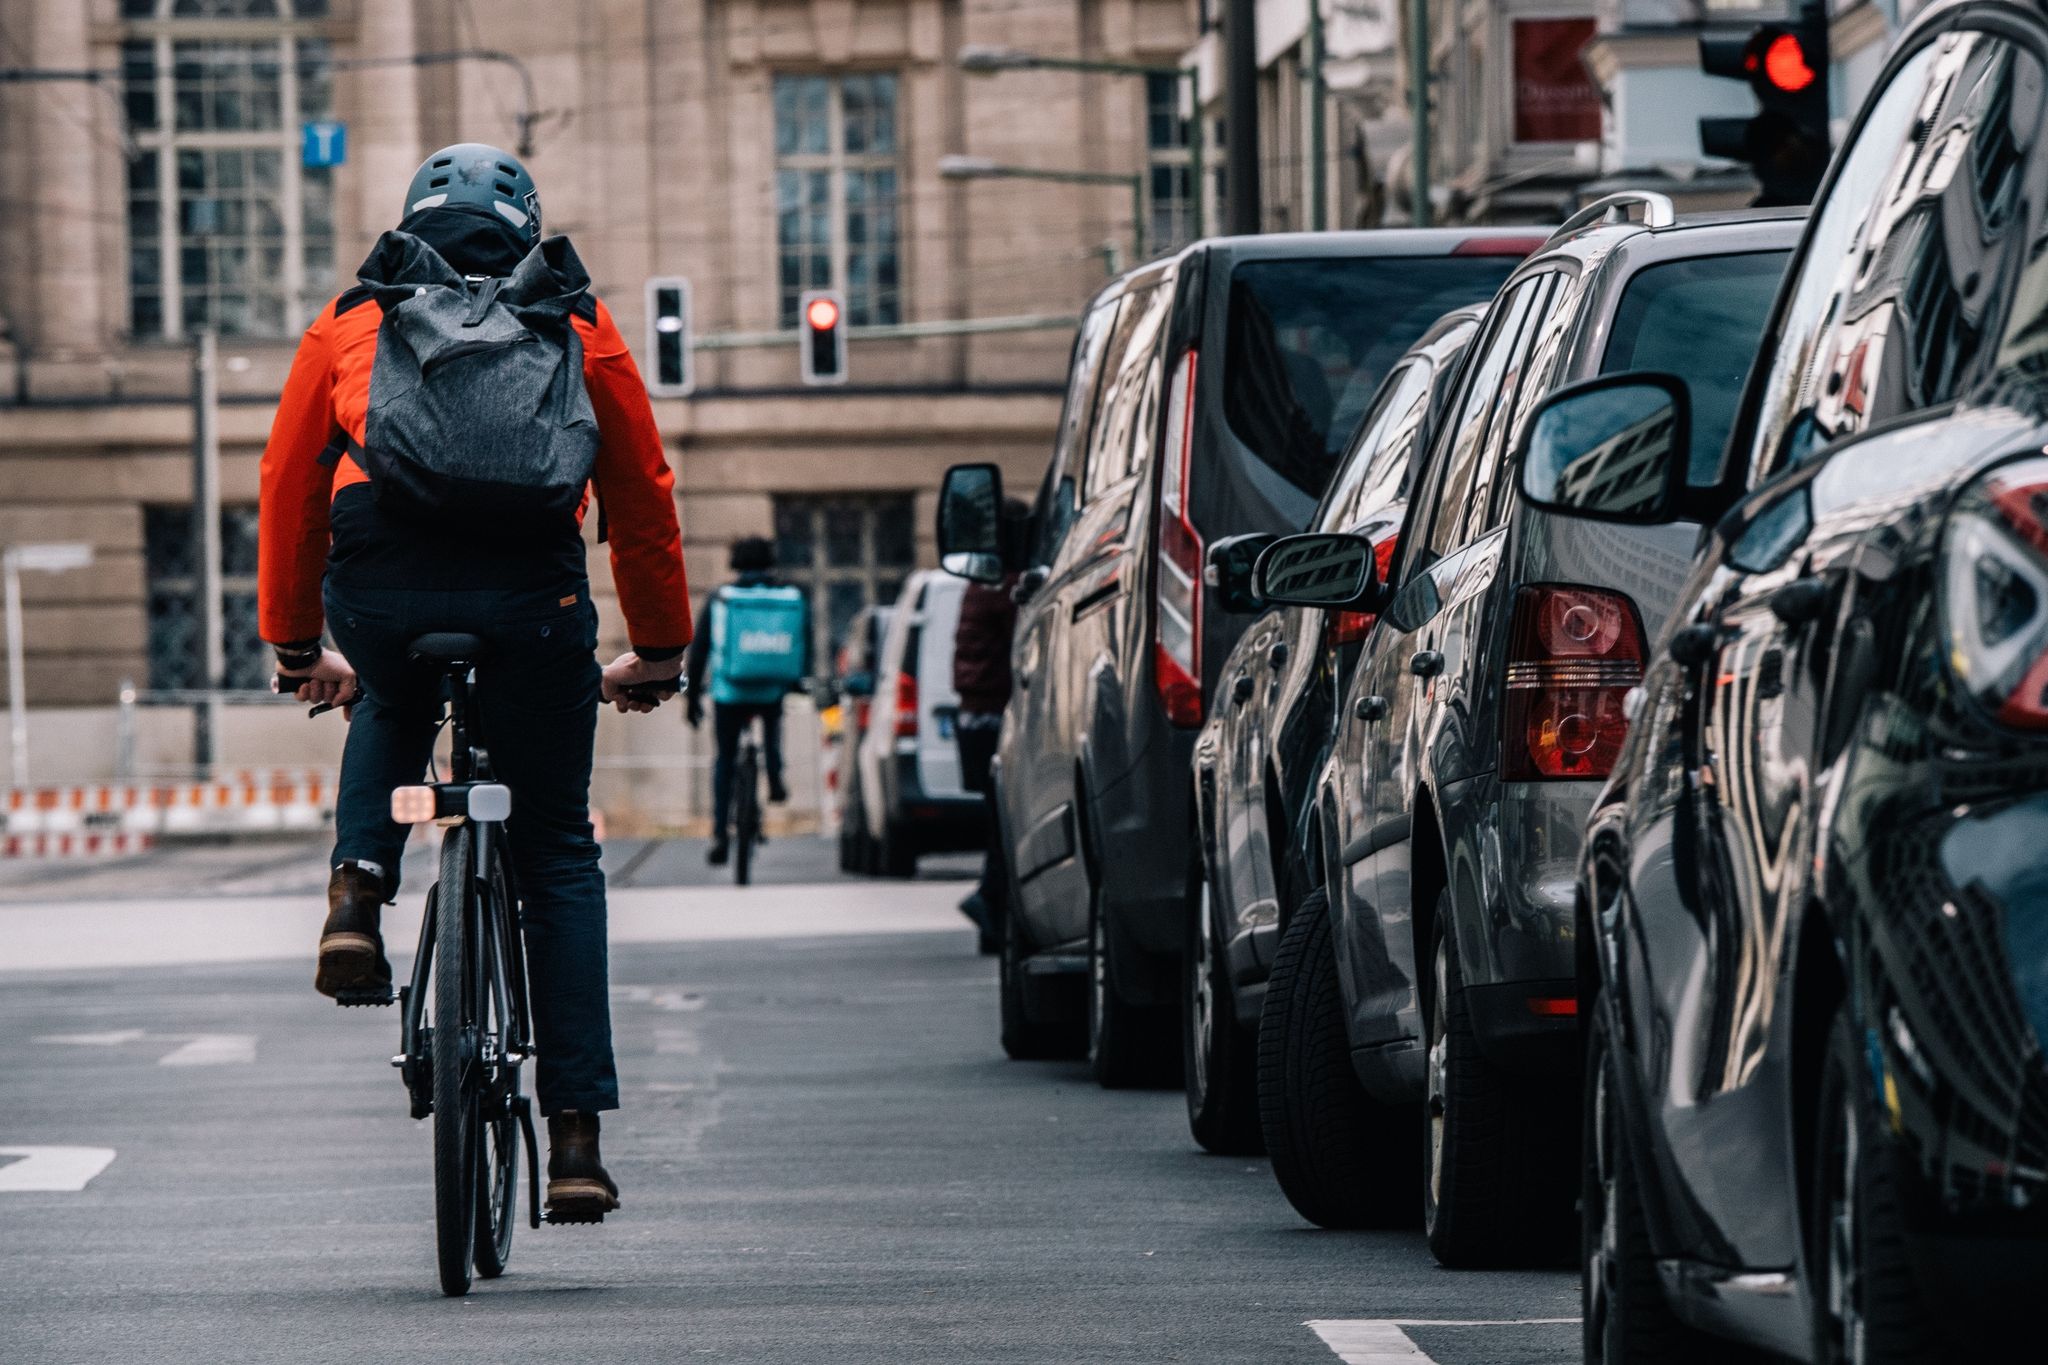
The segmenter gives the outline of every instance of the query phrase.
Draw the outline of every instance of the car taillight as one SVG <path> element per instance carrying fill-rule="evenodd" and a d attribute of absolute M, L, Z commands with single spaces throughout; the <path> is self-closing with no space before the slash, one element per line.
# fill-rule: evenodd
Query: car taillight
<path fill-rule="evenodd" d="M 2032 458 L 2000 467 L 1976 482 L 1957 502 L 1947 529 L 1943 551 L 1943 604 L 1951 669 L 1964 689 L 2004 724 L 2026 730 L 2048 730 L 2048 459 Z"/>
<path fill-rule="evenodd" d="M 1596 589 L 1542 585 L 1519 590 L 1511 626 L 1503 712 L 1503 767 L 1506 780 L 1573 780 L 1605 777 L 1611 770 L 1628 730 L 1623 698 L 1643 679 L 1643 635 L 1634 604 L 1624 594 Z"/>
<path fill-rule="evenodd" d="M 1203 543 L 1189 516 L 1194 402 L 1197 354 L 1190 350 L 1172 377 L 1164 421 L 1165 447 L 1159 486 L 1158 562 L 1155 577 L 1154 643 L 1155 685 L 1163 709 L 1172 723 L 1185 727 L 1200 726 L 1203 716 L 1200 649 Z"/>
<path fill-rule="evenodd" d="M 919 732 L 919 697 L 916 677 L 906 672 L 899 675 L 895 695 L 894 735 L 899 738 L 915 738 Z"/>

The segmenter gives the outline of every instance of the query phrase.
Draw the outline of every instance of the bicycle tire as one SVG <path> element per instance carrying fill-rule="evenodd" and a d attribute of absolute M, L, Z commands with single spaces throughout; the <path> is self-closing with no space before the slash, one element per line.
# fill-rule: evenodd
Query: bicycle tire
<path fill-rule="evenodd" d="M 477 1083 L 469 1058 L 474 1051 L 474 1022 L 466 1017 L 471 1006 L 470 983 L 475 975 L 468 912 L 472 896 L 473 830 L 465 823 L 446 830 L 441 850 L 440 877 L 435 890 L 436 949 L 432 1051 L 434 1106 L 434 1169 L 437 1265 L 442 1292 L 449 1297 L 465 1295 L 470 1289 L 477 1199 L 475 1184 L 477 1126 L 473 1112 Z"/>
<path fill-rule="evenodd" d="M 750 745 L 742 748 L 736 768 L 736 802 L 735 821 L 736 845 L 734 859 L 735 884 L 742 886 L 750 885 L 753 849 L 758 840 L 760 822 L 758 789 L 759 775 L 754 749 Z"/>
<path fill-rule="evenodd" d="M 520 1126 L 515 1110 L 519 1093 L 519 1065 L 505 1054 L 514 1032 L 518 983 L 517 925 L 501 830 L 490 842 L 489 872 L 482 882 L 486 895 L 478 923 L 489 923 L 489 936 L 477 958 L 485 969 L 473 986 L 478 1020 L 490 1020 L 498 1036 L 499 1064 L 490 1079 L 488 1098 L 495 1116 L 484 1120 L 473 1143 L 478 1164 L 475 1185 L 477 1202 L 473 1264 L 477 1273 L 488 1280 L 502 1275 L 508 1264 L 518 1215 Z M 507 1010 L 498 1010 L 493 984 L 501 985 Z"/>

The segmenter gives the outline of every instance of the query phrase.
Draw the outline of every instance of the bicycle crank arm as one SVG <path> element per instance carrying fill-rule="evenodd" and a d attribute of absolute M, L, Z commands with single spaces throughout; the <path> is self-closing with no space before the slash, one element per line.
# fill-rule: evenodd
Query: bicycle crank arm
<path fill-rule="evenodd" d="M 521 1095 L 518 1099 L 518 1115 L 526 1151 L 529 1191 L 529 1226 L 537 1231 L 542 1224 L 538 1146 L 532 1115 L 531 1099 Z"/>

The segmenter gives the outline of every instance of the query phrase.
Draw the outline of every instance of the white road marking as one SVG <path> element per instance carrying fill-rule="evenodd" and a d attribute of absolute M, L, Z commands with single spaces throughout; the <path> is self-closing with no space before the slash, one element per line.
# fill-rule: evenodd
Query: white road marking
<path fill-rule="evenodd" d="M 113 1047 L 151 1040 L 160 1043 L 181 1044 L 159 1059 L 159 1064 L 166 1066 L 198 1066 L 252 1064 L 255 1059 L 256 1036 L 243 1034 L 151 1034 L 140 1028 L 92 1033 L 46 1035 L 35 1038 L 35 1042 L 51 1044 Z"/>
<path fill-rule="evenodd" d="M 1424 1353 L 1402 1329 L 1409 1327 L 1492 1327 L 1577 1324 L 1579 1318 L 1541 1318 L 1505 1320 L 1425 1320 L 1421 1319 L 1315 1320 L 1306 1324 L 1347 1365 L 1436 1365 L 1433 1358 Z"/>
<path fill-rule="evenodd" d="M 324 897 L 308 895 L 241 898 L 203 897 L 90 903 L 56 902 L 0 904 L 0 976 L 17 971 L 160 967 L 195 963 L 300 960 L 310 965 L 326 910 Z M 610 940 L 613 944 L 780 940 L 919 933 L 970 934 L 971 928 L 955 907 L 962 883 L 924 882 L 621 889 L 608 895 Z M 422 897 L 386 913 L 383 934 L 394 950 L 407 954 L 417 938 Z M 666 1002 L 649 998 L 656 1008 L 686 1012 L 694 1007 L 687 996 Z"/>
<path fill-rule="evenodd" d="M 0 1192 L 73 1192 L 83 1190 L 88 1183 L 109 1165 L 116 1155 L 114 1148 L 67 1146 L 0 1146 L 0 1158 L 20 1158 L 0 1165 Z"/>
<path fill-rule="evenodd" d="M 204 1066 L 252 1064 L 255 1059 L 256 1039 L 254 1035 L 236 1034 L 201 1034 L 159 1059 L 159 1066 Z"/>
<path fill-rule="evenodd" d="M 86 1046 L 117 1046 L 138 1041 L 146 1035 L 143 1029 L 125 1029 L 93 1033 L 59 1034 L 38 1036 L 32 1041 L 48 1044 Z"/>

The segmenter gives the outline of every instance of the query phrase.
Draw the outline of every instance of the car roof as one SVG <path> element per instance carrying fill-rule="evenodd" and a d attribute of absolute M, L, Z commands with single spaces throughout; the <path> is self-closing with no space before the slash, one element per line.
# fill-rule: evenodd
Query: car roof
<path fill-rule="evenodd" d="M 1797 244 L 1806 220 L 1805 211 L 1769 208 L 1681 214 L 1669 225 L 1653 227 L 1636 221 L 1594 224 L 1567 235 L 1560 233 L 1528 258 L 1529 265 L 1568 258 L 1590 266 L 1626 246 L 1631 263 L 1637 264 L 1751 250 L 1789 250 Z"/>
<path fill-rule="evenodd" d="M 1470 227 L 1408 228 L 1281 233 L 1205 238 L 1182 248 L 1177 254 L 1151 259 L 1120 274 L 1091 296 L 1087 309 L 1119 295 L 1134 281 L 1149 280 L 1184 262 L 1198 257 L 1229 267 L 1240 263 L 1273 260 L 1308 260 L 1353 257 L 1360 259 L 1450 256 L 1465 242 L 1484 242 L 1494 249 L 1475 253 L 1487 257 L 1519 256 L 1512 244 L 1526 241 L 1529 251 L 1535 251 L 1552 229 L 1541 225 L 1487 225 Z"/>

